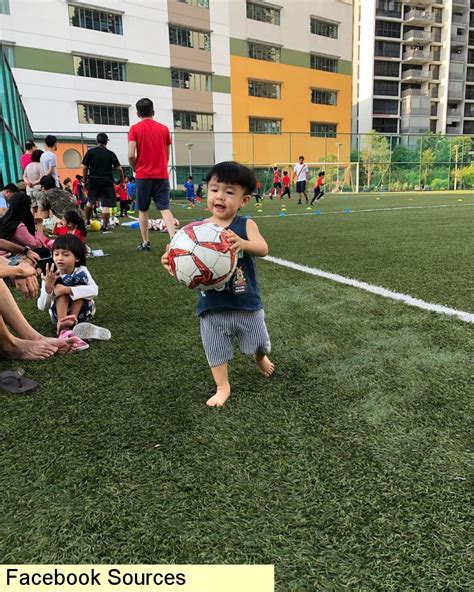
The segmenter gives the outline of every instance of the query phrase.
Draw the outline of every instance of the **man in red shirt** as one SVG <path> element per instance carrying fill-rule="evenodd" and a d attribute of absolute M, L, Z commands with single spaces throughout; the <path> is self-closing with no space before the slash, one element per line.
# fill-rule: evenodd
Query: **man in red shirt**
<path fill-rule="evenodd" d="M 20 162 L 22 170 L 24 171 L 26 167 L 32 160 L 32 153 L 36 148 L 36 146 L 33 140 L 28 140 L 25 144 L 25 152 L 20 158 Z"/>
<path fill-rule="evenodd" d="M 137 115 L 141 120 L 130 128 L 128 136 L 128 156 L 129 162 L 135 172 L 137 204 L 139 211 L 139 219 L 142 243 L 136 248 L 140 251 L 150 251 L 151 247 L 149 240 L 148 212 L 152 199 L 160 212 L 171 239 L 175 232 L 174 218 L 169 208 L 170 190 L 168 170 L 168 164 L 171 141 L 169 129 L 165 126 L 154 120 L 154 108 L 153 103 L 150 99 L 144 98 L 136 102 Z"/>

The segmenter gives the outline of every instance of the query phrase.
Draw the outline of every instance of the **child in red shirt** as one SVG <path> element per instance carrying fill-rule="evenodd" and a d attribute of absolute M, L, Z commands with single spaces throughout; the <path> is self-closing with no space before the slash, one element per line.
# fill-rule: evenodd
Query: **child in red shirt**
<path fill-rule="evenodd" d="M 86 242 L 87 238 L 87 232 L 83 217 L 75 210 L 66 210 L 62 219 L 54 226 L 53 234 L 59 236 L 68 234 L 72 234 L 79 238 L 82 242 Z"/>
<path fill-rule="evenodd" d="M 282 178 L 284 190 L 280 197 L 281 198 L 282 198 L 286 195 L 288 195 L 288 197 L 291 201 L 290 186 L 290 177 L 288 173 L 288 171 L 284 171 L 283 174 L 283 178 Z"/>
<path fill-rule="evenodd" d="M 270 194 L 270 198 L 273 199 L 273 195 L 275 191 L 275 195 L 281 196 L 281 192 L 282 186 L 280 176 L 280 172 L 278 168 L 279 167 L 274 167 L 273 170 L 273 187 Z"/>
<path fill-rule="evenodd" d="M 120 217 L 128 216 L 128 209 L 130 205 L 130 200 L 126 188 L 124 184 L 117 184 L 114 186 L 117 199 L 120 201 Z"/>
<path fill-rule="evenodd" d="M 311 202 L 311 205 L 313 205 L 314 201 L 318 201 L 323 197 L 324 193 L 324 180 L 325 172 L 321 171 L 318 175 L 317 181 L 314 188 L 314 196 Z"/>

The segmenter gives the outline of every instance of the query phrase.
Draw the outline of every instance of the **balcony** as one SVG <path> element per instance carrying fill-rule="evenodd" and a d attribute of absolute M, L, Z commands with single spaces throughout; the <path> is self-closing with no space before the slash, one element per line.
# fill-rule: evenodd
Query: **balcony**
<path fill-rule="evenodd" d="M 410 69 L 402 72 L 402 81 L 404 82 L 421 83 L 426 82 L 431 80 L 431 77 L 430 73 L 421 70 L 415 69 Z"/>
<path fill-rule="evenodd" d="M 449 80 L 448 89 L 448 99 L 457 100 L 462 100 L 463 98 L 463 86 L 464 86 L 462 82 L 450 81 Z"/>
<path fill-rule="evenodd" d="M 412 45 L 419 45 L 430 44 L 433 40 L 433 36 L 430 32 L 414 30 L 409 30 L 411 31 L 406 32 L 404 36 L 404 41 Z"/>
<path fill-rule="evenodd" d="M 454 6 L 463 7 L 467 7 L 468 5 L 467 0 L 453 0 L 453 8 Z"/>
<path fill-rule="evenodd" d="M 461 53 L 451 53 L 450 56 L 450 61 L 452 62 L 465 64 L 465 58 L 463 54 Z"/>
<path fill-rule="evenodd" d="M 380 8 L 376 8 L 376 16 L 389 17 L 387 18 L 401 19 L 401 10 L 393 10 Z"/>
<path fill-rule="evenodd" d="M 415 88 L 409 88 L 402 91 L 402 99 L 406 97 L 414 97 L 425 96 L 425 94 L 421 89 Z"/>
<path fill-rule="evenodd" d="M 441 3 L 441 0 L 403 0 L 405 4 L 409 5 L 422 6 L 427 6 L 438 3 L 438 4 Z"/>
<path fill-rule="evenodd" d="M 435 18 L 434 14 L 430 12 L 413 9 L 409 11 L 405 14 L 405 23 L 410 24 L 414 26 L 425 26 L 431 24 L 435 22 Z"/>
<path fill-rule="evenodd" d="M 423 64 L 428 63 L 432 60 L 432 56 L 430 52 L 425 51 L 417 49 L 412 49 L 414 50 L 409 50 L 403 53 L 403 61 L 407 63 L 416 64 Z"/>
<path fill-rule="evenodd" d="M 455 24 L 465 25 L 466 24 L 466 20 L 464 16 L 463 15 L 453 14 L 452 18 L 452 22 Z"/>
<path fill-rule="evenodd" d="M 459 107 L 451 108 L 447 107 L 447 111 L 448 125 L 453 122 L 455 121 L 459 121 L 461 119 L 462 115 L 462 111 L 460 107 L 458 106 Z"/>

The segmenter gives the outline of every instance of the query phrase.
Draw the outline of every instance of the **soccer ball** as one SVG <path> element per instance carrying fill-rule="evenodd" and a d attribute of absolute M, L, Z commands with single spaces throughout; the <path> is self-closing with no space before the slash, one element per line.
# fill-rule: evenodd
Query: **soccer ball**
<path fill-rule="evenodd" d="M 237 264 L 237 254 L 230 249 L 230 244 L 225 235 L 225 229 L 217 225 L 201 221 L 188 224 L 176 233 L 170 243 L 168 258 L 171 269 L 177 280 L 190 288 L 201 290 L 222 289 L 234 272 Z"/>
<path fill-rule="evenodd" d="M 101 225 L 99 221 L 97 220 L 92 220 L 90 223 L 90 225 L 89 230 L 93 232 L 99 232 L 101 228 Z"/>

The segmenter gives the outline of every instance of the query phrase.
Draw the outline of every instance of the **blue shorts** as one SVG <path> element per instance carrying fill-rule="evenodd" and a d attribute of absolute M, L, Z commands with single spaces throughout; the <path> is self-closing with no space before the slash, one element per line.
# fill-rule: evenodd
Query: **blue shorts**
<path fill-rule="evenodd" d="M 170 195 L 170 187 L 168 179 L 136 179 L 136 194 L 138 209 L 145 212 L 149 209 L 152 198 L 157 208 L 160 211 L 169 209 Z"/>
<path fill-rule="evenodd" d="M 297 181 L 296 186 L 296 192 L 299 193 L 305 193 L 306 191 L 306 181 Z"/>

